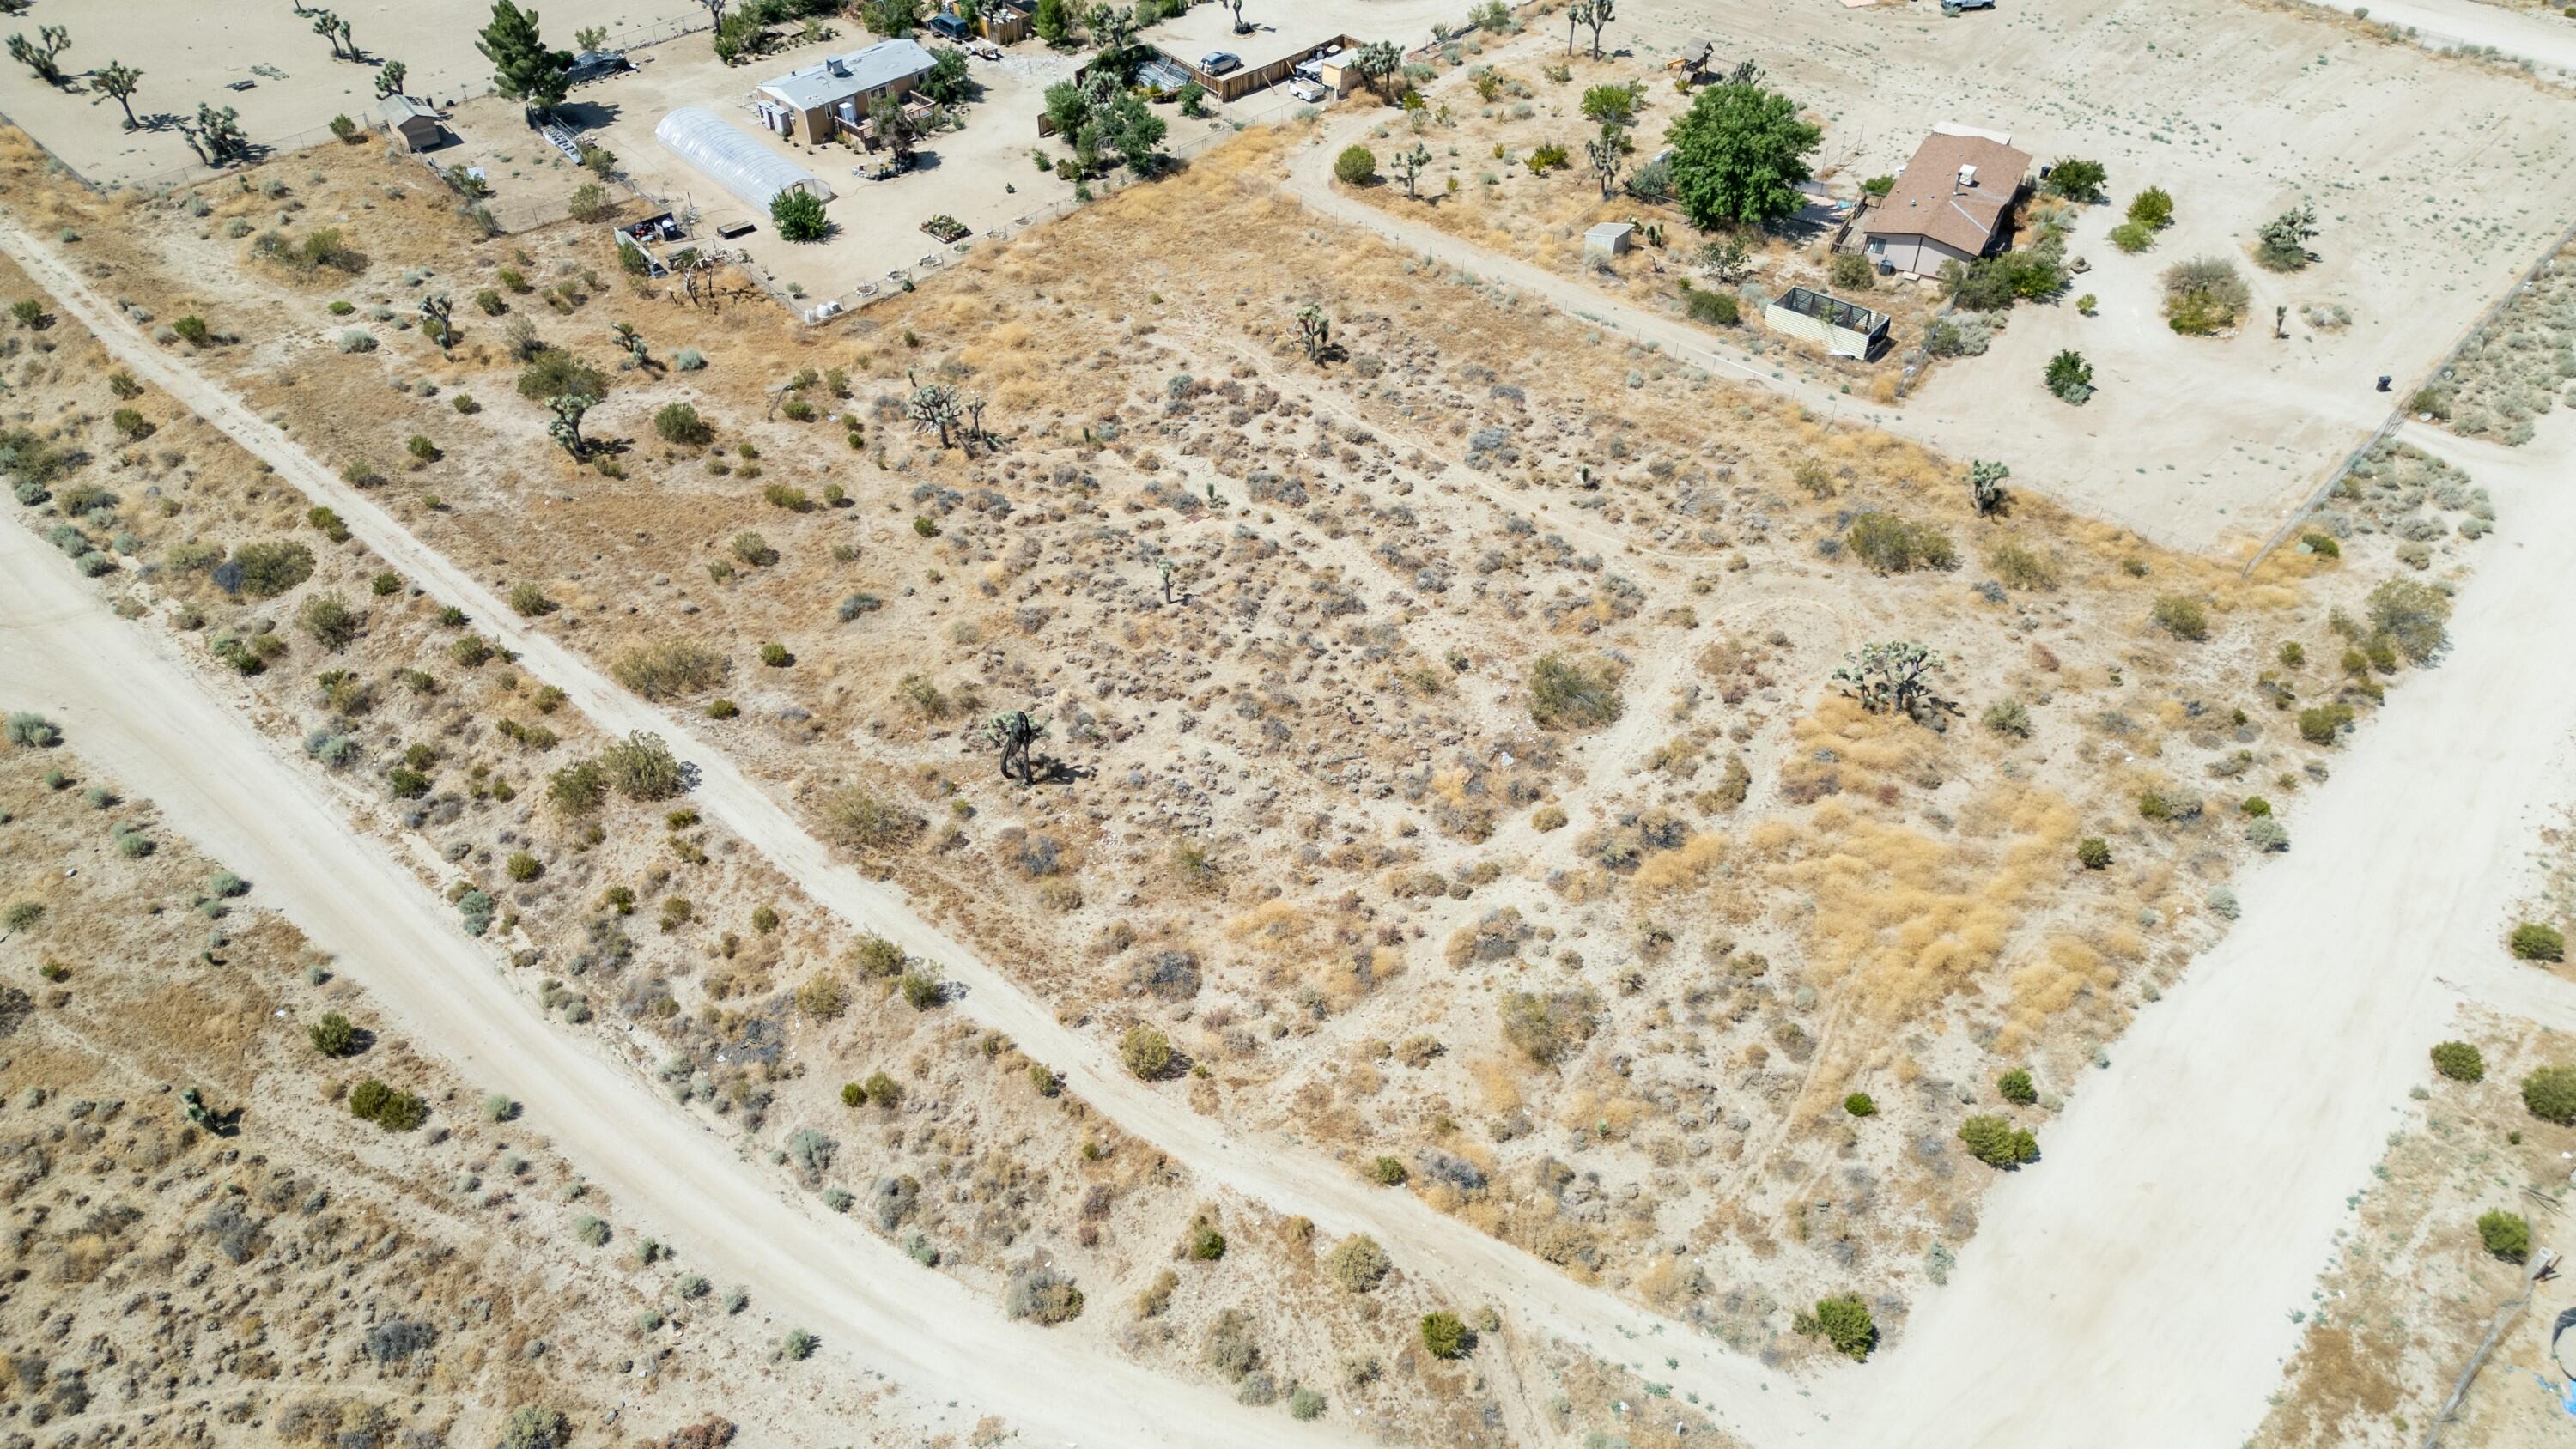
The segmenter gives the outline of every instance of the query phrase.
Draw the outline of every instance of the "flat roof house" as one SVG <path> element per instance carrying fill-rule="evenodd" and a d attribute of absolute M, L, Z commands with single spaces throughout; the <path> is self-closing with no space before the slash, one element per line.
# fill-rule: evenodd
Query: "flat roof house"
<path fill-rule="evenodd" d="M 1991 254 L 2009 233 L 2009 217 L 2031 167 L 2031 156 L 1993 137 L 1936 131 L 1924 141 L 1881 205 L 1872 211 L 1863 225 L 1868 256 L 1908 275 L 1937 275 L 1946 260 L 1966 262 Z"/>
<path fill-rule="evenodd" d="M 909 38 L 884 41 L 763 82 L 754 92 L 754 104 L 764 127 L 783 137 L 815 144 L 831 139 L 843 121 L 855 128 L 864 122 L 871 102 L 880 95 L 901 96 L 934 67 L 930 52 Z"/>

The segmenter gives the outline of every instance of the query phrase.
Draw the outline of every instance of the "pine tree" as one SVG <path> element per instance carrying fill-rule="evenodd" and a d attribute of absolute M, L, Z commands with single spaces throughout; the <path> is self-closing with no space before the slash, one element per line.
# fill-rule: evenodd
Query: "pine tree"
<path fill-rule="evenodd" d="M 570 88 L 569 73 L 573 58 L 568 51 L 546 49 L 538 30 L 539 15 L 534 10 L 523 11 L 511 0 L 495 0 L 491 22 L 482 32 L 477 48 L 494 64 L 496 88 L 505 97 L 526 102 L 541 111 L 549 111 L 564 100 Z"/>

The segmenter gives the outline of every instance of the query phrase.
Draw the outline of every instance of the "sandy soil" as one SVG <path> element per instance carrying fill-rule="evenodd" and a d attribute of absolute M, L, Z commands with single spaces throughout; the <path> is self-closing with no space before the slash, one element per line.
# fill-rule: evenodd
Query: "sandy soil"
<path fill-rule="evenodd" d="M 988 1410 L 1079 1443 L 1098 1435 L 1135 1443 L 1308 1443 L 1323 1437 L 1057 1342 L 1035 1326 L 1006 1323 L 949 1279 L 923 1272 L 891 1246 L 830 1221 L 807 1199 L 785 1199 L 735 1161 L 717 1139 L 677 1118 L 625 1070 L 556 1036 L 401 864 L 347 822 L 315 784 L 189 682 L 184 665 L 158 655 L 94 599 L 66 563 L 21 529 L 0 534 L 8 616 L 20 623 L 0 638 L 7 676 L 33 687 L 10 702 L 53 716 L 99 765 L 160 804 L 173 828 L 251 877 L 402 1024 L 409 1036 L 471 1078 L 522 1100 L 529 1120 L 652 1232 L 684 1245 L 691 1262 L 753 1285 L 783 1319 L 822 1334 L 826 1356 L 914 1387 L 925 1425 L 960 1429 Z"/>
<path fill-rule="evenodd" d="M 374 112 L 377 66 L 388 59 L 406 64 L 406 93 L 441 105 L 490 89 L 491 67 L 474 44 L 491 8 L 480 0 L 335 5 L 365 60 L 334 59 L 330 45 L 288 2 L 207 6 L 184 0 L 58 0 L 22 23 L 64 24 L 73 42 L 61 61 L 74 84 L 48 88 L 13 62 L 0 77 L 0 109 L 83 176 L 100 185 L 156 177 L 199 163 L 174 121 L 192 117 L 199 103 L 233 107 L 253 143 L 272 144 L 325 127 L 338 113 L 363 122 Z M 579 10 L 541 9 L 545 39 L 570 50 L 576 26 L 605 26 L 613 49 L 626 37 L 658 35 L 672 22 L 703 21 L 706 13 L 694 0 L 604 0 Z M 143 129 L 125 131 L 119 105 L 90 91 L 77 75 L 117 60 L 144 72 L 132 104 Z M 253 73 L 255 65 L 280 70 L 282 77 Z M 226 89 L 235 80 L 254 83 L 248 91 Z"/>
<path fill-rule="evenodd" d="M 1209 1179 L 1338 1234 L 1366 1230 L 1415 1271 L 1472 1291 L 1496 1293 L 1573 1344 L 1609 1354 L 1623 1341 L 1659 1335 L 1667 1325 L 1655 1316 L 1550 1270 L 1536 1258 L 1427 1208 L 1411 1195 L 1378 1192 L 1339 1163 L 1192 1110 L 1123 1070 L 1106 1042 L 1076 1031 L 922 916 L 900 895 L 839 860 L 732 757 L 697 740 L 686 726 L 624 691 L 561 642 L 520 619 L 488 584 L 414 538 L 378 506 L 232 397 L 145 342 L 66 266 L 20 232 L 6 241 L 11 254 L 132 367 L 281 471 L 308 495 L 338 509 L 356 535 L 443 597 L 461 601 L 529 672 L 567 691 L 571 704 L 613 735 L 642 729 L 662 735 L 698 772 L 691 795 L 709 817 L 724 823 L 824 907 L 944 968 L 963 1011 L 1061 1072 L 1069 1089 Z M 1764 1392 L 1768 1375 L 1756 1364 L 1704 1338 L 1673 1343 L 1670 1375 L 1710 1401 L 1722 1424 L 1767 1434 L 1806 1417 L 1787 1394 Z M 65 654 L 36 678 L 69 668 Z M 155 794 L 179 799 L 175 781 Z"/>
<path fill-rule="evenodd" d="M 2524 666 L 2526 641 L 2576 627 L 2576 600 L 2545 541 L 2576 525 L 2576 491 L 2563 486 L 2576 428 L 2557 416 L 2519 454 L 2421 431 L 2414 441 L 2473 470 L 2525 526 L 2462 591 L 2452 651 L 2429 686 L 2400 696 L 2310 803 L 2300 847 L 2246 882 L 2243 919 L 2166 1003 L 2147 1011 L 2113 1053 L 2115 1066 L 2075 1096 L 2038 1166 L 1997 1189 L 1954 1289 L 1925 1305 L 1912 1338 L 1875 1374 L 1821 1389 L 1841 1426 L 1941 1445 L 2013 1445 L 2074 1440 L 2141 1445 L 2233 1442 L 2255 1420 L 2298 1333 L 2288 1318 L 2351 1212 L 2341 1199 L 2377 1157 L 2392 1111 L 2459 997 L 2434 978 L 2434 964 L 2503 930 L 2516 883 L 2498 870 L 2576 791 L 2569 720 L 2576 717 L 2576 682 L 2535 679 Z"/>

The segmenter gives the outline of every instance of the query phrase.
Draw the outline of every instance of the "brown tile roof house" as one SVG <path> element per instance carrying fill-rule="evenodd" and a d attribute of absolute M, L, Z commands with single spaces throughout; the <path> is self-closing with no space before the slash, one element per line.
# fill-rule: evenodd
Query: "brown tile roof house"
<path fill-rule="evenodd" d="M 2032 165 L 2031 155 L 1990 138 L 1937 132 L 1926 138 L 1883 203 L 1871 213 L 1864 227 L 1870 257 L 1889 261 L 1897 270 L 1917 274 L 1936 274 L 1945 260 L 1972 260 L 1989 252 Z"/>

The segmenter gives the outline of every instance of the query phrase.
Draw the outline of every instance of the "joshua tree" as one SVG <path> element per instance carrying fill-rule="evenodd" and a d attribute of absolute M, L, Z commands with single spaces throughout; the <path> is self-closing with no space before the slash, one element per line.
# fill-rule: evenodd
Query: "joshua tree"
<path fill-rule="evenodd" d="M 186 1119 L 194 1126 L 210 1133 L 218 1131 L 211 1111 L 206 1106 L 199 1088 L 191 1086 L 181 1092 L 180 1099 Z"/>
<path fill-rule="evenodd" d="M 1362 45 L 1352 60 L 1353 66 L 1382 101 L 1393 102 L 1393 82 L 1401 73 L 1403 62 L 1403 50 L 1393 41 L 1381 41 Z"/>
<path fill-rule="evenodd" d="M 139 124 L 131 108 L 131 99 L 138 89 L 142 71 L 119 62 L 112 62 L 89 75 L 90 85 L 99 98 L 113 98 L 119 101 L 125 115 L 124 129 L 137 129 Z"/>
<path fill-rule="evenodd" d="M 953 436 L 963 421 L 962 401 L 956 388 L 943 382 L 920 386 L 915 379 L 916 389 L 908 403 L 908 410 L 916 432 L 936 431 L 942 449 L 952 446 Z"/>
<path fill-rule="evenodd" d="M 1969 483 L 1976 512 L 1981 515 L 1991 515 L 2001 507 L 2005 491 L 2001 483 L 2010 473 L 2008 466 L 1999 462 L 1978 460 L 1971 463 Z"/>
<path fill-rule="evenodd" d="M 633 324 L 626 322 L 619 322 L 613 325 L 613 333 L 620 345 L 628 354 L 631 366 L 637 369 L 650 371 L 658 369 L 658 364 L 651 358 L 644 338 Z"/>
<path fill-rule="evenodd" d="M 1603 29 L 1614 20 L 1614 0 L 1579 0 L 1570 11 L 1570 21 L 1589 28 L 1592 34 L 1591 59 L 1601 59 L 1601 37 Z M 1572 48 L 1570 30 L 1569 55 Z"/>
<path fill-rule="evenodd" d="M 1330 337 L 1331 327 L 1329 318 L 1318 305 L 1310 303 L 1300 309 L 1296 317 L 1304 350 L 1309 359 L 1319 361 L 1322 355 L 1331 345 Z"/>
<path fill-rule="evenodd" d="M 993 435 L 986 430 L 982 420 L 985 411 L 989 404 L 987 399 L 979 395 L 965 395 L 960 398 L 959 406 L 964 416 L 961 435 L 970 453 L 977 444 L 990 444 L 995 441 Z"/>
<path fill-rule="evenodd" d="M 871 102 L 868 119 L 875 136 L 887 146 L 893 158 L 900 164 L 910 156 L 916 136 L 914 123 L 904 110 L 902 103 L 892 95 L 881 95 Z"/>
<path fill-rule="evenodd" d="M 39 31 L 38 42 L 31 43 L 21 34 L 12 34 L 7 43 L 8 54 L 14 59 L 28 66 L 39 79 L 56 86 L 64 83 L 65 78 L 59 64 L 59 57 L 70 45 L 67 28 L 59 26 L 42 26 Z"/>
<path fill-rule="evenodd" d="M 1233 14 L 1232 33 L 1239 34 L 1247 33 L 1249 28 L 1242 19 L 1243 0 L 1220 0 L 1220 3 L 1226 4 Z"/>
<path fill-rule="evenodd" d="M 375 80 L 375 91 L 381 97 L 388 97 L 402 94 L 407 75 L 407 66 L 402 61 L 387 61 L 380 67 Z"/>
<path fill-rule="evenodd" d="M 1005 780 L 1016 779 L 1025 786 L 1035 783 L 1031 747 L 1046 734 L 1046 726 L 1034 721 L 1024 709 L 994 714 L 981 732 L 983 742 L 1000 750 L 1000 772 Z"/>
<path fill-rule="evenodd" d="M 1602 198 L 1606 201 L 1612 194 L 1619 170 L 1623 166 L 1628 147 L 1625 129 L 1614 122 L 1603 122 L 1597 137 L 1586 143 L 1586 150 L 1600 185 Z"/>
<path fill-rule="evenodd" d="M 1175 584 L 1176 564 L 1167 557 L 1159 560 L 1157 564 L 1163 598 L 1166 605 L 1175 602 Z"/>
<path fill-rule="evenodd" d="M 424 296 L 419 305 L 422 330 L 440 346 L 443 356 L 447 353 L 454 339 L 452 320 L 452 302 L 445 293 L 437 293 Z"/>
<path fill-rule="evenodd" d="M 249 148 L 247 139 L 239 125 L 236 111 L 229 106 L 219 110 L 200 102 L 193 124 L 181 122 L 182 133 L 206 164 L 219 167 L 247 158 Z"/>
<path fill-rule="evenodd" d="M 1932 694 L 1927 676 L 1947 670 L 1942 655 L 1916 642 L 1892 641 L 1865 645 L 1832 674 L 1832 679 L 1843 687 L 1843 693 L 1858 700 L 1870 713 L 1900 711 L 1919 721 L 1934 712 L 1953 709 L 1949 702 Z"/>
<path fill-rule="evenodd" d="M 313 32 L 322 36 L 329 42 L 334 58 L 346 58 L 342 45 L 341 22 L 334 12 L 327 10 L 313 12 Z"/>
<path fill-rule="evenodd" d="M 585 393 L 573 392 L 557 396 L 549 404 L 556 418 L 548 425 L 547 432 L 577 462 L 585 458 L 588 445 L 580 430 L 583 417 L 598 400 Z"/>
<path fill-rule="evenodd" d="M 1132 7 L 1117 7 L 1104 3 L 1094 4 L 1086 17 L 1087 27 L 1098 44 L 1100 56 L 1111 62 L 1113 70 L 1133 46 L 1137 27 Z"/>
<path fill-rule="evenodd" d="M 1417 196 L 1417 181 L 1421 172 L 1433 163 L 1434 157 L 1425 145 L 1418 141 L 1409 149 L 1396 155 L 1392 162 L 1403 178 L 1409 199 Z"/>

